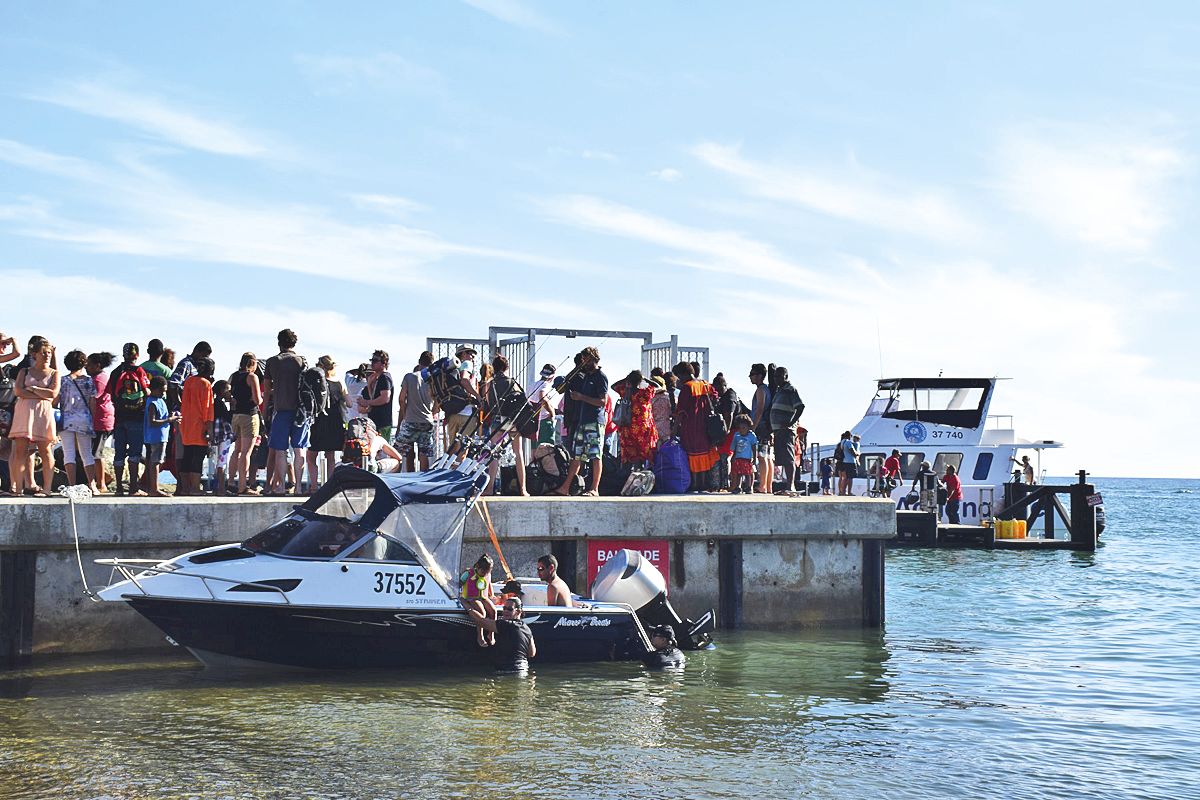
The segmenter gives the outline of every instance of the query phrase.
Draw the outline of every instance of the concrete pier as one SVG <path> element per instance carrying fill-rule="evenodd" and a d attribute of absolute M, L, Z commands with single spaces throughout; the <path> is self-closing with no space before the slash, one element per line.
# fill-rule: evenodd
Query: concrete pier
<path fill-rule="evenodd" d="M 587 547 L 599 540 L 622 540 L 619 545 L 637 549 L 652 541 L 666 554 L 670 599 L 681 614 L 694 616 L 715 607 L 721 627 L 876 626 L 882 624 L 884 608 L 883 546 L 896 532 L 894 504 L 886 500 L 836 497 L 688 496 L 633 498 L 492 498 L 486 503 L 505 557 L 514 574 L 532 577 L 537 556 L 552 552 L 560 561 L 560 573 L 575 591 L 587 593 Z M 77 653 L 163 647 L 163 635 L 124 604 L 94 603 L 85 597 L 76 559 L 68 501 L 52 500 L 0 500 L 0 664 L 34 653 Z M 77 504 L 76 511 L 85 576 L 93 590 L 111 582 L 110 569 L 93 564 L 94 559 L 115 557 L 165 559 L 202 547 L 243 540 L 280 519 L 299 499 L 207 498 L 158 500 L 104 497 Z M 463 560 L 468 563 L 492 548 L 481 514 L 471 513 L 466 526 Z"/>

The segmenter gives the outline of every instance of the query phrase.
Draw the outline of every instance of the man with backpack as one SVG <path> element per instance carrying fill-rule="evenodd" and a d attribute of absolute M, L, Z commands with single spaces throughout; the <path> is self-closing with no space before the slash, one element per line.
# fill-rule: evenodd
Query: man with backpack
<path fill-rule="evenodd" d="M 785 475 L 785 488 L 777 494 L 788 494 L 794 486 L 795 472 L 795 427 L 803 412 L 805 406 L 797 391 L 790 383 L 787 368 L 777 365 L 775 372 L 777 387 L 774 393 L 769 413 L 776 464 L 783 467 Z"/>
<path fill-rule="evenodd" d="M 309 441 L 309 428 L 311 421 L 299 414 L 301 375 L 307 367 L 305 360 L 293 351 L 299 339 L 291 329 L 284 329 L 278 333 L 277 340 L 280 352 L 266 361 L 266 376 L 262 383 L 264 396 L 268 405 L 274 408 L 269 428 L 268 445 L 274 466 L 268 491 L 268 495 L 281 496 L 285 493 L 287 475 L 287 453 L 289 446 L 293 449 L 296 478 L 302 473 Z"/>
<path fill-rule="evenodd" d="M 374 423 L 377 431 L 385 440 L 390 442 L 393 430 L 394 382 L 388 370 L 390 361 L 388 353 L 383 350 L 375 350 L 370 360 L 370 374 L 361 396 L 356 399 L 359 413 L 368 416 Z"/>
<path fill-rule="evenodd" d="M 411 473 L 414 468 L 413 448 L 415 445 L 421 470 L 427 470 L 434 451 L 433 397 L 429 381 L 424 377 L 428 368 L 435 362 L 432 352 L 425 351 L 420 354 L 416 368 L 402 378 L 398 401 L 398 412 L 401 421 L 395 438 L 395 446 L 404 455 L 404 469 Z"/>
<path fill-rule="evenodd" d="M 106 389 L 113 402 L 115 418 L 114 431 L 114 469 L 117 495 L 125 495 L 123 480 L 126 461 L 129 465 L 129 491 L 131 495 L 143 496 L 147 493 L 139 488 L 138 480 L 144 436 L 144 414 L 149 391 L 149 379 L 146 373 L 137 363 L 140 352 L 137 343 L 129 342 L 122 347 L 123 362 L 114 369 L 110 376 Z"/>

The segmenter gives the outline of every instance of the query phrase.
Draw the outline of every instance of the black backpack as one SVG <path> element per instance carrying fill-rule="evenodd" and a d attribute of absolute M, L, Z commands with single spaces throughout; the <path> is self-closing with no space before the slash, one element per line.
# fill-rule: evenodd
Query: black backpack
<path fill-rule="evenodd" d="M 304 421 L 311 421 L 325 413 L 328 407 L 329 399 L 329 390 L 323 371 L 315 367 L 302 369 L 298 389 L 298 405 L 296 419 L 298 423 Z"/>

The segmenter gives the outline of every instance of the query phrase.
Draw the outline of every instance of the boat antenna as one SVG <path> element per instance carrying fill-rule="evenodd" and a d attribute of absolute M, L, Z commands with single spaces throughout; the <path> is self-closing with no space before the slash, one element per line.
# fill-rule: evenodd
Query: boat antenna
<path fill-rule="evenodd" d="M 882 342 L 880 322 L 878 314 L 876 315 L 877 341 L 879 364 L 879 375 L 880 379 L 883 379 L 884 375 L 882 349 Z"/>

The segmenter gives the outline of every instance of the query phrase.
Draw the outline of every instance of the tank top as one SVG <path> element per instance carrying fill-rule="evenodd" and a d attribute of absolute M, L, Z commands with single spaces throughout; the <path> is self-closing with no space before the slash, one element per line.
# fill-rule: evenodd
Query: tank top
<path fill-rule="evenodd" d="M 233 399 L 233 413 L 250 415 L 256 412 L 248 382 L 248 373 L 239 370 L 230 377 L 230 386 Z"/>

